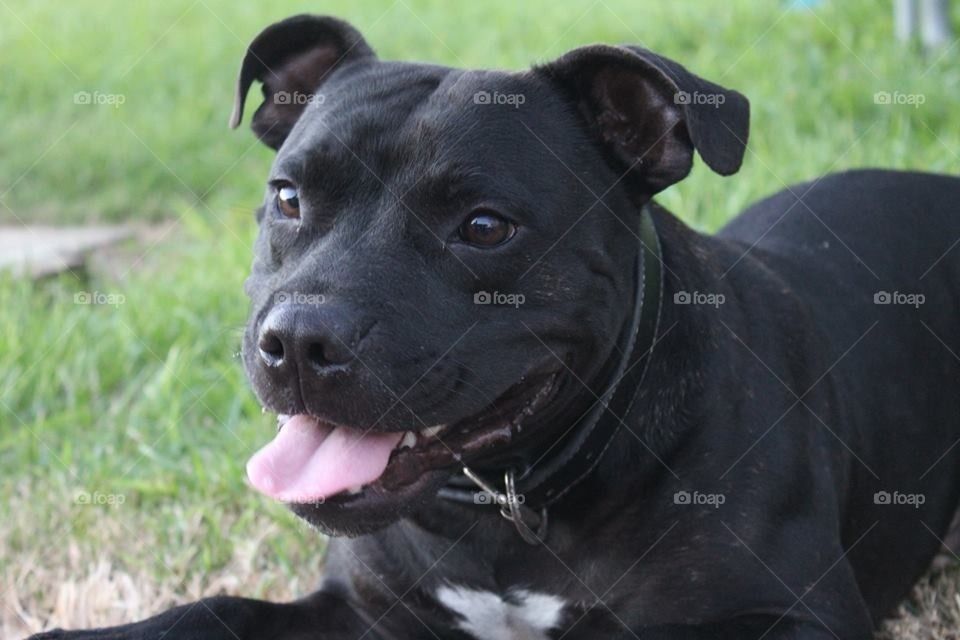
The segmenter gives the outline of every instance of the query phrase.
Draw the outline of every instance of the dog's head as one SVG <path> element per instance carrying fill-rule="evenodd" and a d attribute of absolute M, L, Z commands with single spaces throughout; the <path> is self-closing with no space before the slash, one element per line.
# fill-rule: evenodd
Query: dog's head
<path fill-rule="evenodd" d="M 247 466 L 252 483 L 261 491 L 286 502 L 309 521 L 330 533 L 361 533 L 384 526 L 426 503 L 458 467 L 559 435 L 600 390 L 633 304 L 639 206 L 690 171 L 695 149 L 710 167 L 725 176 L 739 169 L 747 134 L 748 104 L 742 96 L 695 77 L 679 65 L 642 49 L 599 45 L 574 50 L 555 61 L 524 72 L 461 70 L 431 65 L 380 61 L 354 28 L 330 17 L 297 16 L 268 27 L 251 43 L 242 63 L 231 125 L 239 125 L 247 92 L 255 80 L 263 84 L 264 101 L 253 116 L 252 128 L 277 154 L 257 218 L 261 227 L 248 286 L 253 309 L 244 338 L 244 362 L 254 389 L 264 406 L 282 416 L 280 433 Z"/>

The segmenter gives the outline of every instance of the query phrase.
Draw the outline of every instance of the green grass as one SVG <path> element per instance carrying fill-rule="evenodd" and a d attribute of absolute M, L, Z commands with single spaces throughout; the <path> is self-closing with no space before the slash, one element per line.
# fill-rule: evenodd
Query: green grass
<path fill-rule="evenodd" d="M 519 69 L 589 42 L 640 43 L 750 97 L 753 111 L 750 152 L 739 176 L 721 180 L 700 164 L 688 180 L 664 194 L 660 201 L 699 228 L 714 229 L 749 202 L 793 182 L 848 167 L 870 165 L 957 173 L 960 168 L 960 130 L 955 116 L 960 79 L 954 51 L 940 60 L 894 46 L 888 6 L 864 0 L 825 3 L 815 12 L 784 12 L 782 3 L 608 0 L 594 4 L 502 1 L 452 4 L 436 0 L 246 3 L 215 0 L 138 3 L 113 0 L 73 4 L 3 0 L 0 4 L 0 37 L 4 85 L 0 97 L 0 223 L 181 219 L 181 224 L 133 266 L 87 278 L 68 274 L 39 284 L 0 279 L 0 498 L 15 516 L 0 522 L 0 576 L 21 573 L 27 560 L 46 567 L 80 558 L 106 557 L 120 568 L 180 587 L 180 580 L 224 569 L 244 543 L 275 521 L 256 557 L 277 579 L 254 587 L 267 592 L 317 561 L 319 544 L 286 511 L 253 496 L 243 483 L 243 462 L 271 431 L 247 387 L 236 354 L 247 305 L 241 291 L 254 231 L 253 214 L 272 155 L 245 130 L 232 132 L 226 128 L 235 74 L 245 45 L 266 23 L 300 11 L 329 12 L 353 21 L 383 57 Z M 877 90 L 925 95 L 920 108 L 874 104 Z M 41 578 L 17 581 L 21 599 L 47 605 L 50 597 Z M 73 304 L 81 290 L 124 295 L 117 307 Z M 74 104 L 78 91 L 123 95 L 120 106 Z M 76 504 L 77 493 L 123 495 L 122 506 Z"/>

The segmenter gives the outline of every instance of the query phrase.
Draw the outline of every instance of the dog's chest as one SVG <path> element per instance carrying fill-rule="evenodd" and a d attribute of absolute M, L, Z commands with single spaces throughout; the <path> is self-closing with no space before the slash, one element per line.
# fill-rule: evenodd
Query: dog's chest
<path fill-rule="evenodd" d="M 434 592 L 438 602 L 456 618 L 455 626 L 478 640 L 546 640 L 550 637 L 549 632 L 559 627 L 567 604 L 563 599 L 554 595 L 521 589 L 512 589 L 503 594 L 457 585 L 442 585 Z"/>

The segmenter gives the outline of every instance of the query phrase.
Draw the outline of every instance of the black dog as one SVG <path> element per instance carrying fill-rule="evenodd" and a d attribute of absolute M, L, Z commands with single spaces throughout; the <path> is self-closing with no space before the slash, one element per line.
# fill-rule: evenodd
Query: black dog
<path fill-rule="evenodd" d="M 744 97 L 698 78 L 679 65 L 643 49 L 600 45 L 581 48 L 528 72 L 510 73 L 380 61 L 355 30 L 336 19 L 300 15 L 267 28 L 251 45 L 242 64 L 232 124 L 238 125 L 253 81 L 263 82 L 265 101 L 253 117 L 253 131 L 278 152 L 258 219 L 261 227 L 248 291 L 254 307 L 244 341 L 244 366 L 263 405 L 281 414 L 279 434 L 247 466 L 252 484 L 335 538 L 330 542 L 323 586 L 311 596 L 287 605 L 219 596 L 119 628 L 36 637 L 137 639 L 364 638 L 866 638 L 930 564 L 948 533 L 960 496 L 960 324 L 959 179 L 912 173 L 858 170 L 790 188 L 748 209 L 714 238 L 697 234 L 651 201 L 653 195 L 688 175 L 695 149 L 710 168 L 725 176 L 739 169 L 747 140 L 748 104 Z"/>

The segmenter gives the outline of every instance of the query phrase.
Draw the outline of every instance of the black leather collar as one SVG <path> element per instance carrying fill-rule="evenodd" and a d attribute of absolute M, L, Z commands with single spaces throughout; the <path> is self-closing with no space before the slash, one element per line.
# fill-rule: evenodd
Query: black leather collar
<path fill-rule="evenodd" d="M 641 246 L 635 267 L 637 288 L 630 330 L 621 350 L 623 355 L 606 389 L 566 436 L 531 463 L 525 470 L 503 469 L 503 489 L 497 489 L 495 483 L 466 467 L 440 491 L 439 496 L 450 501 L 468 504 L 489 504 L 500 507 L 501 513 L 515 524 L 523 538 L 533 544 L 539 543 L 546 534 L 547 508 L 562 497 L 594 470 L 628 414 L 645 376 L 656 341 L 662 303 L 663 275 L 661 249 L 649 206 L 644 206 L 640 216 L 639 239 Z"/>

